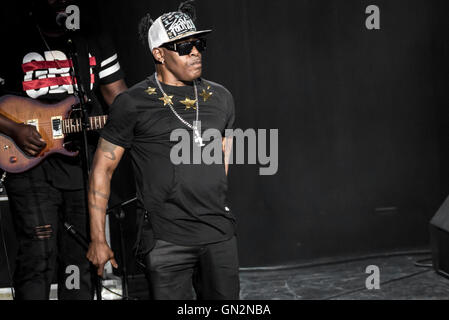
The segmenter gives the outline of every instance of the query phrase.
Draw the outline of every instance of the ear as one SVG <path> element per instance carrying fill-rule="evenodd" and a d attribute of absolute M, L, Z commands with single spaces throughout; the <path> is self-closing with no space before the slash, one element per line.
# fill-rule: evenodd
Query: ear
<path fill-rule="evenodd" d="M 160 63 L 164 64 L 165 59 L 165 55 L 164 51 L 160 48 L 154 48 L 152 52 L 154 59 Z"/>

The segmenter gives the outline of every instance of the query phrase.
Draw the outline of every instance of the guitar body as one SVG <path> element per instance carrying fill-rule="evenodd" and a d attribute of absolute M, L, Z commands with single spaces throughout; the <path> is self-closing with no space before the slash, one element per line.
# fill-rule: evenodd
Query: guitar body
<path fill-rule="evenodd" d="M 45 141 L 47 145 L 36 157 L 26 155 L 15 143 L 12 139 L 5 135 L 0 134 L 0 167 L 7 172 L 17 173 L 26 171 L 34 167 L 51 154 L 57 153 L 69 156 L 75 156 L 79 153 L 69 151 L 64 148 L 64 140 L 65 136 L 62 132 L 62 120 L 69 118 L 73 105 L 77 104 L 78 100 L 72 96 L 56 104 L 45 104 L 33 99 L 9 95 L 0 97 L 0 114 L 9 119 L 18 123 L 23 123 L 37 126 L 37 130 Z"/>

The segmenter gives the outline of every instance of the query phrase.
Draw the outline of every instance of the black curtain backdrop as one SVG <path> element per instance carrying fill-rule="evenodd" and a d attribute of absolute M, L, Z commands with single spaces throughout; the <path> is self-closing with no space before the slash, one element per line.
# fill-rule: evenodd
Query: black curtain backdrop
<path fill-rule="evenodd" d="M 198 0 L 197 4 L 198 22 L 201 27 L 214 29 L 205 58 L 204 77 L 223 84 L 235 95 L 238 128 L 279 129 L 279 173 L 265 178 L 258 175 L 258 166 L 232 166 L 230 173 L 230 201 L 238 220 L 241 266 L 270 265 L 319 257 L 426 246 L 428 242 L 428 223 L 448 193 L 447 155 L 449 115 L 447 111 L 448 53 L 446 13 L 448 6 L 444 1 L 358 1 L 256 1 L 252 0 L 216 1 Z M 100 1 L 99 6 L 103 23 L 114 37 L 129 86 L 155 72 L 149 51 L 139 43 L 136 32 L 139 19 L 148 11 L 155 20 L 162 13 L 175 10 L 180 1 Z M 381 9 L 381 31 L 368 31 L 365 26 L 365 8 L 372 3 Z"/>
<path fill-rule="evenodd" d="M 279 129 L 279 173 L 270 177 L 258 176 L 258 166 L 232 166 L 230 173 L 230 200 L 238 220 L 241 266 L 269 265 L 327 256 L 426 246 L 428 242 L 428 222 L 448 193 L 448 85 L 447 5 L 445 1 L 404 0 L 386 1 L 335 0 L 307 1 L 213 1 L 199 0 L 196 5 L 200 27 L 213 28 L 205 58 L 205 78 L 224 84 L 234 94 L 237 113 L 237 126 L 244 129 L 253 128 Z M 155 19 L 163 13 L 177 8 L 179 1 L 99 1 L 104 24 L 108 26 L 116 42 L 129 86 L 155 72 L 148 50 L 139 44 L 136 32 L 139 19 L 148 11 Z M 368 31 L 365 26 L 366 7 L 372 4 L 378 5 L 381 11 L 381 31 Z"/>
<path fill-rule="evenodd" d="M 426 246 L 428 242 L 428 222 L 449 192 L 448 152 L 449 142 L 448 86 L 449 82 L 447 0 L 324 0 L 316 1 L 197 0 L 198 23 L 202 27 L 215 29 L 209 40 L 205 63 L 204 78 L 224 84 L 233 94 L 236 102 L 237 128 L 279 129 L 279 170 L 276 176 L 258 176 L 259 166 L 231 166 L 229 180 L 232 209 L 237 217 L 241 266 L 254 266 L 288 263 L 312 258 Z M 134 85 L 155 71 L 149 51 L 138 41 L 137 26 L 140 18 L 149 12 L 155 19 L 164 12 L 175 11 L 180 1 L 111 1 L 95 1 L 102 26 L 108 30 L 115 42 L 128 85 Z M 133 182 L 130 178 L 129 164 L 125 161 L 114 178 L 114 196 L 117 201 L 133 195 Z M 365 26 L 365 8 L 373 3 L 381 9 L 381 31 L 368 31 Z"/>

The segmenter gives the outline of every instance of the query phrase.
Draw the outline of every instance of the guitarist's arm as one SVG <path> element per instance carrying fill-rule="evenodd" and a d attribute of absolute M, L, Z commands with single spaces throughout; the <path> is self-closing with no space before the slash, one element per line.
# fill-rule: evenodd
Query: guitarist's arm
<path fill-rule="evenodd" d="M 90 220 L 90 225 L 91 241 L 87 255 L 87 257 L 98 269 L 98 273 L 101 277 L 103 273 L 104 266 L 109 260 L 116 269 L 117 265 L 114 255 L 106 240 L 105 231 L 105 219 L 108 202 L 110 194 L 110 186 L 112 176 L 124 153 L 125 149 L 109 142 L 102 138 L 100 138 L 98 147 L 94 158 L 89 181 L 88 201 Z"/>
<path fill-rule="evenodd" d="M 127 90 L 127 87 L 123 79 L 118 80 L 109 84 L 103 85 L 100 86 L 100 88 L 101 92 L 106 103 L 110 106 L 114 101 L 115 97 L 125 90 Z"/>
<path fill-rule="evenodd" d="M 38 132 L 34 126 L 18 123 L 15 122 L 7 118 L 0 114 L 0 132 L 12 138 L 19 148 L 20 148 L 27 154 L 31 156 L 37 155 L 46 145 L 45 141 L 43 140 Z"/>

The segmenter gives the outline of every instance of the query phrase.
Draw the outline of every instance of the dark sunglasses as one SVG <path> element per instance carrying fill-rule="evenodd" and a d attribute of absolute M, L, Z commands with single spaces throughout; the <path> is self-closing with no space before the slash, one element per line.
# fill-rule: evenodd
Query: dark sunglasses
<path fill-rule="evenodd" d="M 172 51 L 176 52 L 181 56 L 189 55 L 194 47 L 200 52 L 202 52 L 207 49 L 206 44 L 206 39 L 200 38 L 200 39 L 179 43 L 169 43 L 164 45 L 164 47 Z"/>

